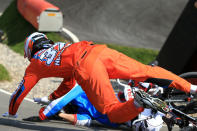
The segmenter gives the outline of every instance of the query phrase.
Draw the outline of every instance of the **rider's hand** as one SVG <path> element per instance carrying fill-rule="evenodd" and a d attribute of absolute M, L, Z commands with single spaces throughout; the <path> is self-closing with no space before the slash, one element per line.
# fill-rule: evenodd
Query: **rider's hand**
<path fill-rule="evenodd" d="M 37 102 L 35 103 L 43 105 L 47 105 L 52 101 L 49 100 L 47 96 L 40 98 L 33 98 L 34 102 Z"/>
<path fill-rule="evenodd" d="M 191 83 L 190 93 L 192 94 L 196 94 L 197 92 L 197 85 L 192 85 Z"/>
<path fill-rule="evenodd" d="M 126 101 L 130 100 L 128 99 L 133 99 L 134 97 L 132 89 L 129 85 L 125 85 L 124 88 L 124 96 Z"/>
<path fill-rule="evenodd" d="M 2 114 L 3 117 L 16 118 L 18 117 L 18 114 L 12 115 L 8 113 L 10 112 L 7 112 Z"/>
<path fill-rule="evenodd" d="M 43 112 L 44 112 L 45 108 L 46 107 L 42 107 L 39 112 L 39 118 L 42 120 L 48 119 L 47 118 Z"/>

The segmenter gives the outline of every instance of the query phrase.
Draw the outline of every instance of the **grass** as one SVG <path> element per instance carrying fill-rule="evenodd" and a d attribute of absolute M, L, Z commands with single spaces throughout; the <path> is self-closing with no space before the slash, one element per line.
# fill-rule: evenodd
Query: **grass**
<path fill-rule="evenodd" d="M 33 32 L 37 31 L 36 30 L 33 26 L 22 17 L 18 11 L 16 6 L 17 2 L 17 0 L 13 0 L 6 10 L 5 10 L 3 14 L 0 18 L 0 29 L 2 29 L 5 33 L 5 38 L 7 39 L 4 39 L 3 43 L 8 45 L 11 49 L 18 53 L 22 55 L 24 54 L 24 42 L 26 37 Z M 128 56 L 133 58 L 145 64 L 147 64 L 155 59 L 158 53 L 158 51 L 150 50 L 151 49 L 137 48 L 124 46 L 108 44 L 107 43 L 108 47 L 109 47 L 119 51 L 127 55 Z M 47 37 L 52 40 L 55 41 L 65 41 L 65 39 L 58 33 L 46 33 Z M 3 76 L 5 75 L 0 75 Z"/>
<path fill-rule="evenodd" d="M 137 48 L 125 46 L 121 46 L 112 44 L 107 44 L 109 48 L 111 48 L 121 52 L 127 55 L 128 56 L 133 58 L 145 64 L 148 64 L 154 60 L 155 60 L 158 53 L 158 51 L 149 49 L 141 48 Z"/>
<path fill-rule="evenodd" d="M 4 66 L 0 64 L 0 81 L 10 81 L 11 79 L 10 75 L 9 74 L 9 73 Z"/>

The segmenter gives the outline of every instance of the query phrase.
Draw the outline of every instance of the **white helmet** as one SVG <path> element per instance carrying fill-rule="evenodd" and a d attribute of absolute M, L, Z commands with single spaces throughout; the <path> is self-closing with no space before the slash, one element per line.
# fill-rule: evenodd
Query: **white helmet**
<path fill-rule="evenodd" d="M 35 45 L 36 44 L 38 44 L 42 41 L 47 41 L 48 43 L 47 39 L 48 40 L 47 36 L 45 34 L 37 32 L 32 33 L 30 36 L 27 37 L 25 42 L 24 49 L 24 55 L 25 59 L 26 57 L 30 60 L 32 57 L 32 52 Z"/>

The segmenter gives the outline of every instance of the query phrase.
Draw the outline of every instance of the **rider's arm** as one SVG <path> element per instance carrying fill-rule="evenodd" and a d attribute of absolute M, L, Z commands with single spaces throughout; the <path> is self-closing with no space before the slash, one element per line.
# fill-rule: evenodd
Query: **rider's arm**
<path fill-rule="evenodd" d="M 72 122 L 70 123 L 75 123 L 76 119 L 75 121 L 75 115 L 77 114 L 70 114 L 64 113 L 60 113 L 57 115 L 67 121 Z"/>
<path fill-rule="evenodd" d="M 38 81 L 39 79 L 36 74 L 32 73 L 33 72 L 28 72 L 28 71 L 27 69 L 23 79 L 16 90 L 15 91 L 12 95 L 10 99 L 9 108 L 9 114 L 14 115 L 15 115 L 21 103 L 24 98 L 34 86 Z"/>
<path fill-rule="evenodd" d="M 76 84 L 75 87 L 72 88 L 68 93 L 61 97 L 53 101 L 45 108 L 43 109 L 42 107 L 39 113 L 39 116 L 41 120 L 43 120 L 49 118 L 49 117 L 54 115 L 58 112 L 71 101 L 77 97 L 81 94 L 84 93 L 84 92 L 78 84 Z"/>
<path fill-rule="evenodd" d="M 72 78 L 64 79 L 60 85 L 54 92 L 49 95 L 49 99 L 52 100 L 59 98 L 64 95 L 68 92 L 74 87 L 76 83 L 75 79 L 71 77 Z"/>
<path fill-rule="evenodd" d="M 70 114 L 64 113 L 60 113 L 57 115 L 67 121 L 71 122 L 73 125 L 82 126 L 90 126 L 90 125 L 92 121 L 92 120 L 89 114 L 88 113 L 86 114 L 87 113 L 81 114 Z"/>

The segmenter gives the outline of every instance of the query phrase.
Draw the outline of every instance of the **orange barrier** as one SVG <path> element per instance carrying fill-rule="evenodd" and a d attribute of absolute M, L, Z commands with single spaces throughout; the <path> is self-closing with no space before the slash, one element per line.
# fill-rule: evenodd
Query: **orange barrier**
<path fill-rule="evenodd" d="M 18 0 L 17 3 L 17 7 L 22 16 L 36 28 L 37 30 L 42 31 L 58 31 L 62 27 L 63 21 L 62 13 L 61 13 L 59 8 L 55 6 L 44 0 Z"/>

